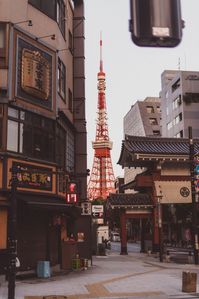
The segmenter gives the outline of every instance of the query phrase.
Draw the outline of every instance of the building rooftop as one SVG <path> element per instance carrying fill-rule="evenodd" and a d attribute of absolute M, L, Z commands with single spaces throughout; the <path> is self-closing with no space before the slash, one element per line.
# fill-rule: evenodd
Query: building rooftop
<path fill-rule="evenodd" d="M 128 207 L 136 207 L 140 206 L 145 207 L 143 206 L 148 207 L 153 205 L 152 201 L 149 194 L 144 193 L 140 193 L 130 194 L 121 193 L 119 194 L 110 194 L 107 200 L 107 205 L 110 207 L 119 207 L 123 206 Z"/>
<path fill-rule="evenodd" d="M 161 138 L 157 136 L 150 137 L 134 136 L 126 135 L 122 143 L 122 147 L 120 157 L 118 163 L 123 166 L 126 166 L 125 163 L 136 160 L 141 156 L 147 156 L 149 160 L 156 159 L 162 159 L 166 157 L 171 160 L 174 159 L 180 159 L 189 160 L 189 154 L 190 148 L 189 143 L 189 139 L 177 138 Z M 199 153 L 199 139 L 194 139 L 194 154 Z M 150 154 L 150 159 L 149 157 Z"/>

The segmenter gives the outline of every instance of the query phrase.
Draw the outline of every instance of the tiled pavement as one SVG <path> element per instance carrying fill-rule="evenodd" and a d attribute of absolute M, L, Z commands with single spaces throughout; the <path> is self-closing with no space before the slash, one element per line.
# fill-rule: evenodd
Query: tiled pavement
<path fill-rule="evenodd" d="M 29 279 L 21 281 L 17 281 L 15 291 L 16 295 L 15 299 L 42 299 L 46 296 L 52 295 L 50 299 L 56 299 L 60 296 L 65 296 L 69 299 L 103 298 L 118 298 L 123 299 L 132 298 L 136 299 L 138 298 L 163 299 L 170 298 L 174 299 L 183 298 L 199 298 L 199 294 L 192 294 L 182 293 L 182 271 L 196 272 L 199 277 L 199 266 L 186 264 L 162 263 L 152 256 L 147 256 L 146 254 L 132 253 L 126 256 L 122 256 L 117 253 L 113 253 L 104 257 L 93 257 L 93 265 L 84 271 L 74 271 L 66 275 L 60 276 L 53 276 L 47 279 Z M 7 284 L 5 281 L 0 288 L 0 299 L 7 299 Z M 199 289 L 199 285 L 197 282 L 197 292 Z"/>

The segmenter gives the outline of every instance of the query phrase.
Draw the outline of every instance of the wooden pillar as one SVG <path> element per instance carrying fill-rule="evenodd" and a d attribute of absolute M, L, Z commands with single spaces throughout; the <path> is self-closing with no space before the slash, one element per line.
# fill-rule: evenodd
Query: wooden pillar
<path fill-rule="evenodd" d="M 145 230 L 146 220 L 143 218 L 140 219 L 140 222 L 141 226 L 140 224 L 141 232 L 141 245 L 140 252 L 143 252 L 141 253 L 145 252 Z"/>
<path fill-rule="evenodd" d="M 159 234 L 158 219 L 159 221 L 158 216 L 158 209 L 157 204 L 154 209 L 153 218 L 153 228 L 154 226 L 153 233 L 153 252 L 158 252 L 159 250 Z"/>
<path fill-rule="evenodd" d="M 125 210 L 122 210 L 120 216 L 121 233 L 121 253 L 119 254 L 123 255 L 127 255 L 128 254 L 127 249 L 127 239 L 126 222 L 126 214 Z"/>

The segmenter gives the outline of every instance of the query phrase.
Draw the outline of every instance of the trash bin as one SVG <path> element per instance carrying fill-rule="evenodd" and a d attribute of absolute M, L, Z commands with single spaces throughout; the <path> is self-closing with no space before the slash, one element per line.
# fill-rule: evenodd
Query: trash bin
<path fill-rule="evenodd" d="M 50 269 L 50 262 L 48 261 L 38 261 L 37 264 L 37 277 L 42 278 L 47 278 L 51 276 Z"/>
<path fill-rule="evenodd" d="M 101 256 L 105 256 L 106 255 L 105 244 L 103 243 L 99 243 L 98 246 L 98 254 Z"/>
<path fill-rule="evenodd" d="M 82 268 L 81 267 L 81 262 L 78 254 L 77 253 L 76 258 L 72 259 L 72 269 L 75 270 Z"/>
<path fill-rule="evenodd" d="M 197 288 L 197 273 L 185 272 L 183 272 L 182 279 L 182 292 L 193 293 L 195 293 Z"/>

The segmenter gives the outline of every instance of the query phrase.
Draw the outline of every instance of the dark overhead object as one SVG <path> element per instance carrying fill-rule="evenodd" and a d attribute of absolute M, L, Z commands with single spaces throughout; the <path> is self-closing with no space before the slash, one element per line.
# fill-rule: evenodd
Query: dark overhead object
<path fill-rule="evenodd" d="M 182 38 L 182 28 L 184 27 L 184 23 L 181 18 L 181 5 L 180 0 L 130 0 L 130 28 L 131 36 L 133 41 L 137 46 L 148 47 L 173 47 L 177 46 L 180 42 Z"/>

